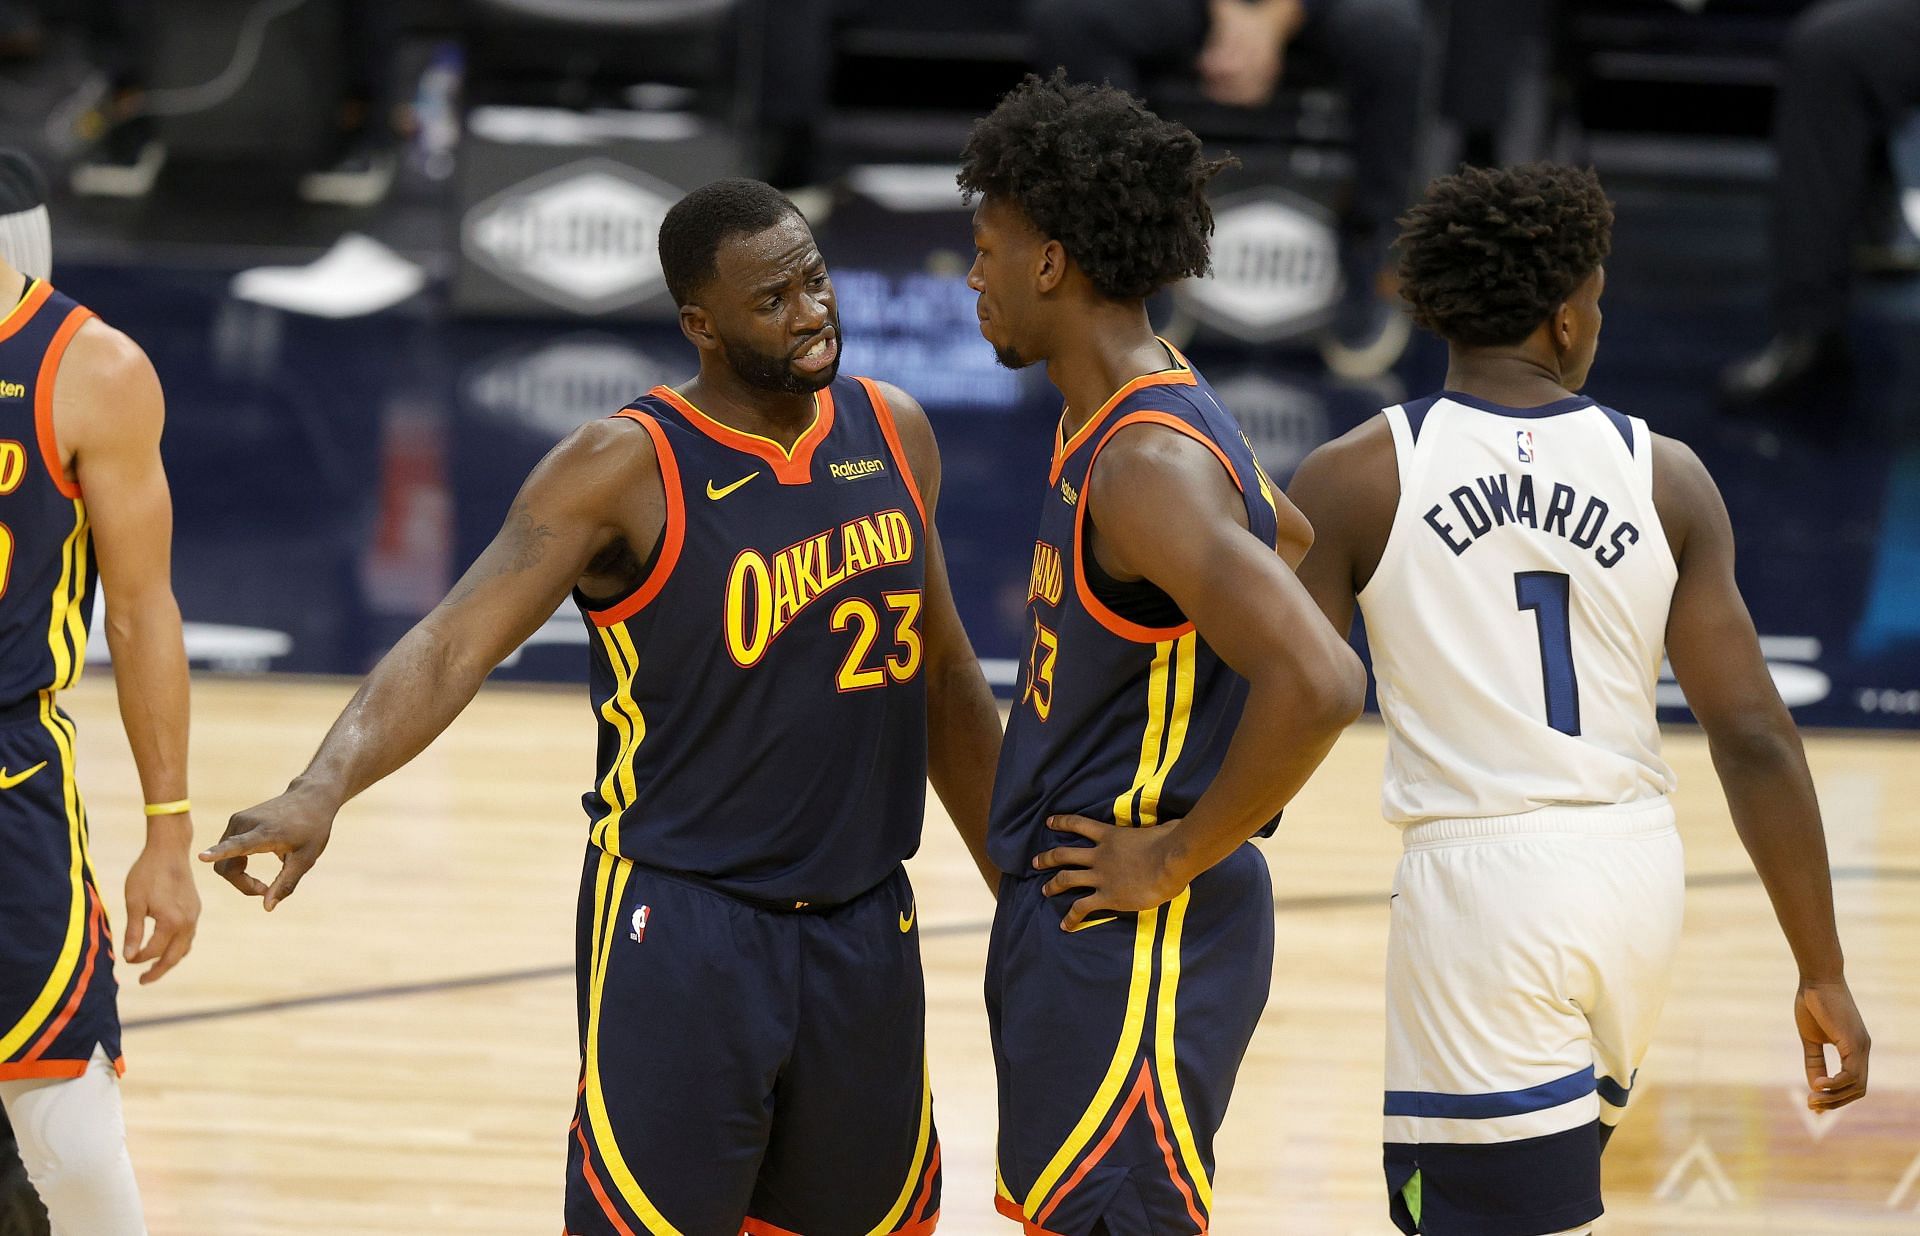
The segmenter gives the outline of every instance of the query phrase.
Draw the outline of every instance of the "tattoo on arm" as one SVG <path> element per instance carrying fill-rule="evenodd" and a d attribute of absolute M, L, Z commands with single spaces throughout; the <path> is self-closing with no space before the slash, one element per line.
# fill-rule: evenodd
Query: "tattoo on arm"
<path fill-rule="evenodd" d="M 468 571 L 459 585 L 443 604 L 457 605 L 469 600 L 482 584 L 500 577 L 523 573 L 541 562 L 555 533 L 548 525 L 535 523 L 531 514 L 520 505 L 509 514 L 500 534 Z"/>

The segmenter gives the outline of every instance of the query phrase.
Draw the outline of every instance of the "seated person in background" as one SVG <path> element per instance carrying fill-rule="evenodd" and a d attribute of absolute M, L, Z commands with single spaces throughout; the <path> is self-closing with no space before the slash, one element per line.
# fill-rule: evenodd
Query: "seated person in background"
<path fill-rule="evenodd" d="M 1044 73 L 1062 65 L 1073 79 L 1108 83 L 1140 95 L 1142 69 L 1188 64 L 1196 68 L 1208 97 L 1223 105 L 1258 109 L 1270 101 L 1282 79 L 1286 52 L 1297 46 L 1331 65 L 1350 100 L 1355 171 L 1352 193 L 1342 213 L 1342 265 L 1347 287 L 1324 348 L 1329 364 L 1345 377 L 1377 376 L 1398 359 L 1411 332 L 1397 308 L 1397 287 L 1386 260 L 1398 214 L 1407 203 L 1411 186 L 1421 86 L 1423 19 L 1420 0 L 1028 0 L 1035 66 Z"/>
<path fill-rule="evenodd" d="M 1750 404 L 1812 393 L 1818 382 L 1842 371 L 1846 358 L 1843 335 L 1853 248 L 1874 162 L 1893 131 L 1920 106 L 1920 5 L 1911 0 L 1824 0 L 1797 18 L 1783 49 L 1774 127 L 1778 153 L 1770 270 L 1772 339 L 1762 350 L 1729 366 L 1722 378 L 1722 393 L 1733 404 Z"/>

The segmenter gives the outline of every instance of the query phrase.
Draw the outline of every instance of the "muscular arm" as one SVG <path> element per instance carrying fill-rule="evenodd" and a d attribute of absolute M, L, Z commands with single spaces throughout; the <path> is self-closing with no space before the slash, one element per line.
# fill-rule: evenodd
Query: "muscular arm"
<path fill-rule="evenodd" d="M 645 430 L 624 421 L 601 421 L 584 426 L 553 450 L 529 476 L 496 537 L 446 597 L 380 661 L 332 727 L 307 768 L 279 798 L 234 816 L 224 840 L 201 856 L 247 895 L 263 895 L 268 910 L 289 895 L 325 847 L 333 817 L 345 802 L 415 757 L 465 708 L 493 668 L 548 619 L 601 551 L 623 539 L 644 559 L 664 527 L 665 501 L 654 450 Z M 280 853 L 284 863 L 271 888 L 245 871 L 245 854 Z"/>
<path fill-rule="evenodd" d="M 1714 482 L 1693 452 L 1673 439 L 1656 438 L 1655 501 L 1680 570 L 1666 633 L 1668 656 L 1691 711 L 1702 726 L 1738 832 L 1765 887 L 1800 971 L 1795 1017 L 1802 1037 L 1812 1105 L 1817 1110 L 1845 1105 L 1865 1093 L 1869 1041 L 1845 982 L 1843 958 L 1833 911 L 1829 865 L 1819 807 L 1798 732 L 1770 677 L 1752 622 L 1734 580 L 1734 540 L 1727 512 Z M 1822 1044 L 1836 1043 L 1842 1068 L 1829 1076 Z"/>
<path fill-rule="evenodd" d="M 1346 636 L 1352 629 L 1357 595 L 1368 583 L 1382 555 L 1398 502 L 1398 481 L 1390 431 L 1384 417 L 1375 417 L 1347 434 L 1314 450 L 1298 467 L 1287 494 L 1316 531 L 1312 548 L 1296 570 L 1300 580 L 1335 630 Z"/>
<path fill-rule="evenodd" d="M 940 456 L 931 426 L 918 402 L 896 387 L 881 385 L 924 501 L 928 519 L 924 628 L 929 722 L 929 778 L 990 890 L 996 892 L 1001 874 L 986 855 L 986 840 L 992 788 L 1002 737 L 998 710 L 955 606 L 935 517 L 941 482 Z"/>
<path fill-rule="evenodd" d="M 165 403 L 156 373 L 142 350 L 122 333 L 92 319 L 75 336 L 57 374 L 54 398 L 56 438 L 84 495 L 102 587 L 118 703 L 143 792 L 147 803 L 172 802 L 188 798 L 189 685 L 180 614 L 171 586 L 171 501 L 160 453 Z M 155 962 L 139 980 L 148 984 L 168 972 L 190 949 L 200 908 L 191 873 L 192 820 L 186 812 L 148 817 L 146 846 L 128 876 L 124 955 L 130 963 Z"/>
<path fill-rule="evenodd" d="M 1168 593 L 1225 663 L 1249 681 L 1248 698 L 1217 777 L 1183 820 L 1139 831 L 1070 820 L 1073 830 L 1106 846 L 1133 849 L 1103 882 L 1102 857 L 1076 847 L 1047 851 L 1035 865 L 1066 868 L 1049 882 L 1048 894 L 1082 886 L 1096 890 L 1075 904 L 1062 925 L 1071 927 L 1098 909 L 1138 910 L 1161 904 L 1252 836 L 1288 803 L 1361 708 L 1365 679 L 1359 659 L 1326 621 L 1285 560 L 1245 529 L 1243 500 L 1210 450 L 1196 442 L 1151 425 L 1125 428 L 1102 450 L 1085 494 L 1103 566 L 1119 578 L 1146 578 Z M 1283 525 L 1296 516 L 1281 497 Z"/>

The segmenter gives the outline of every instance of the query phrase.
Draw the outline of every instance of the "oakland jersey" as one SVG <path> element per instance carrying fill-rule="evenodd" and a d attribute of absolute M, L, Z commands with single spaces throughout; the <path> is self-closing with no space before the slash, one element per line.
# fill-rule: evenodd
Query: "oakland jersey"
<path fill-rule="evenodd" d="M 55 443 L 52 402 L 55 376 L 68 344 L 93 313 L 38 280 L 0 324 L 0 708 L 73 685 L 81 673 L 94 598 L 96 573 L 86 509 L 78 486 L 67 477 Z"/>
<path fill-rule="evenodd" d="M 926 529 L 923 505 L 883 396 L 868 379 L 842 378 L 816 394 L 816 420 L 791 448 L 721 425 L 663 385 L 623 411 L 652 438 L 668 503 L 662 541 L 640 586 L 620 599 L 576 598 L 590 625 L 591 692 L 600 727 L 597 787 L 584 797 L 595 846 L 647 866 L 687 875 L 749 901 L 795 908 L 842 903 L 878 885 L 917 848 L 924 813 L 926 730 L 922 624 Z"/>
<path fill-rule="evenodd" d="M 1067 442 L 1058 438 L 1030 570 L 1028 651 L 996 776 L 989 841 L 991 858 L 1006 873 L 1026 872 L 1034 855 L 1064 842 L 1045 822 L 1054 814 L 1077 814 L 1126 826 L 1148 826 L 1185 815 L 1217 774 L 1246 698 L 1247 682 L 1223 663 L 1166 593 L 1148 581 L 1122 582 L 1109 578 L 1085 547 L 1085 488 L 1099 453 L 1118 431 L 1133 424 L 1154 424 L 1197 440 L 1213 452 L 1243 495 L 1251 533 L 1271 546 L 1277 538 L 1277 517 L 1272 488 L 1239 427 L 1198 372 L 1181 358 L 1175 368 L 1137 378 L 1121 390 Z"/>
<path fill-rule="evenodd" d="M 1386 409 L 1398 463 L 1400 498 L 1382 559 L 1358 600 L 1364 617 L 1389 745 L 1382 801 L 1387 819 L 1402 826 L 1427 819 L 1512 815 L 1554 805 L 1628 803 L 1670 793 L 1675 779 L 1661 757 L 1655 698 L 1670 603 L 1678 573 L 1652 498 L 1653 437 L 1644 422 L 1577 396 L 1522 410 L 1450 392 Z"/>

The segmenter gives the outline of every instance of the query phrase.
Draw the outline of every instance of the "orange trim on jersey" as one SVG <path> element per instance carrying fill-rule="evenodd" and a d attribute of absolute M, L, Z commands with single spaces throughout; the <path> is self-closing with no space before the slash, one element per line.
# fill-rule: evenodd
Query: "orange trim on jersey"
<path fill-rule="evenodd" d="M 860 376 L 857 381 L 865 388 L 873 405 L 881 431 L 922 520 L 923 529 L 928 525 L 928 514 L 906 453 L 901 443 L 890 407 L 874 381 Z"/>
<path fill-rule="evenodd" d="M 936 1140 L 930 1161 L 926 1171 L 922 1190 L 913 1209 L 910 1220 L 914 1222 L 920 1221 L 931 1199 L 934 1182 L 938 1177 L 941 1160 L 941 1148 Z M 932 1215 L 924 1216 L 929 1224 L 937 1217 L 937 1211 Z"/>
<path fill-rule="evenodd" d="M 1027 1219 L 1017 1203 L 1007 1198 L 995 1195 L 995 1209 L 1001 1215 L 1021 1225 L 1023 1236 L 1060 1236 L 1050 1231 Z"/>
<path fill-rule="evenodd" d="M 1056 427 L 1055 448 L 1050 471 L 1050 486 L 1058 483 L 1065 460 L 1087 440 L 1116 405 L 1140 390 L 1159 385 L 1197 385 L 1197 377 L 1184 357 L 1162 340 L 1171 355 L 1179 361 L 1179 367 L 1139 376 L 1131 380 L 1111 396 L 1068 441 L 1064 434 L 1066 413 L 1064 409 Z"/>
<path fill-rule="evenodd" d="M 97 896 L 90 886 L 85 893 L 89 901 L 89 934 L 88 949 L 81 971 L 65 1006 L 59 1015 L 49 1024 L 22 1059 L 22 1064 L 38 1060 L 71 1021 L 85 997 L 94 969 L 104 928 L 104 912 Z"/>
<path fill-rule="evenodd" d="M 582 1167 L 584 1175 L 592 1193 L 598 1202 L 603 1212 L 621 1236 L 636 1236 L 631 1228 L 623 1221 L 599 1180 L 591 1165 L 592 1152 L 578 1117 L 573 1121 L 573 1130 L 582 1148 Z"/>
<path fill-rule="evenodd" d="M 35 398 L 35 418 L 36 434 L 42 459 L 57 490 L 70 500 L 81 497 L 80 485 L 67 477 L 65 467 L 60 458 L 54 423 L 53 397 L 55 381 L 62 356 L 77 331 L 94 315 L 90 310 L 76 306 L 56 331 L 42 360 L 37 379 Z"/>
<path fill-rule="evenodd" d="M 31 1080 L 63 1080 L 77 1078 L 83 1075 L 90 1065 L 90 1061 L 37 1060 L 0 1064 L 0 1082 Z M 115 1068 L 124 1075 L 124 1059 L 115 1061 Z"/>
<path fill-rule="evenodd" d="M 589 611 L 588 616 L 596 626 L 612 626 L 631 617 L 653 601 L 664 587 L 676 564 L 684 544 L 686 524 L 685 503 L 677 460 L 663 429 L 654 418 L 636 409 L 627 409 L 615 415 L 636 421 L 646 429 L 654 444 L 666 500 L 666 514 L 660 550 L 652 567 L 642 584 L 623 600 L 603 610 Z"/>
<path fill-rule="evenodd" d="M 1095 448 L 1075 511 L 1075 534 L 1074 543 L 1076 592 L 1084 608 L 1108 631 L 1132 642 L 1155 643 L 1184 636 L 1195 629 L 1190 621 L 1173 627 L 1153 628 L 1131 622 L 1109 608 L 1092 592 L 1085 567 L 1084 527 L 1090 502 L 1092 469 L 1097 463 L 1098 455 L 1119 431 L 1136 423 L 1161 425 L 1191 438 L 1209 448 L 1227 470 L 1229 477 L 1244 495 L 1244 488 L 1230 461 L 1220 447 L 1191 425 L 1168 413 L 1156 411 L 1131 412 L 1114 423 Z"/>
<path fill-rule="evenodd" d="M 1171 1179 L 1185 1202 L 1189 1215 L 1196 1224 L 1200 1236 L 1204 1236 L 1208 1227 L 1207 1219 L 1201 1214 L 1192 1190 L 1186 1181 L 1180 1174 L 1173 1150 L 1167 1138 L 1165 1121 L 1160 1111 L 1154 1092 L 1150 1087 L 1146 1095 L 1145 1103 L 1154 1132 L 1155 1139 L 1160 1148 Z"/>
<path fill-rule="evenodd" d="M 1083 1159 L 1072 1175 L 1057 1189 L 1047 1204 L 1034 1218 L 1035 1224 L 1043 1224 L 1060 1204 L 1103 1157 L 1111 1147 L 1153 1084 L 1148 1062 L 1143 1060 L 1136 1082 L 1120 1112 L 1115 1116 L 1105 1135 Z"/>
<path fill-rule="evenodd" d="M 9 339 L 29 322 L 52 295 L 52 286 L 43 280 L 32 280 L 30 289 L 0 320 L 0 343 Z"/>
<path fill-rule="evenodd" d="M 812 457 L 815 449 L 831 430 L 836 412 L 830 386 L 815 392 L 815 419 L 789 449 L 769 438 L 730 427 L 708 416 L 670 387 L 662 385 L 654 388 L 649 394 L 669 403 L 682 413 L 693 427 L 723 445 L 761 459 L 768 463 L 777 479 L 783 485 L 810 484 Z"/>

